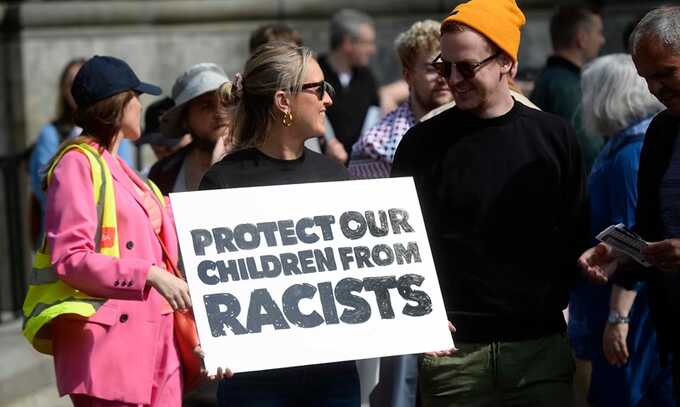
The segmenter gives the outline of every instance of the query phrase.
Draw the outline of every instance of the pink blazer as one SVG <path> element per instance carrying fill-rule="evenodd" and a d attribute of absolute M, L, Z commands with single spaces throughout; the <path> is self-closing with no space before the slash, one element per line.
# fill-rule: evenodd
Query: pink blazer
<path fill-rule="evenodd" d="M 145 210 L 136 193 L 129 175 L 136 176 L 123 161 L 105 151 L 103 156 L 111 171 L 115 192 L 120 258 L 114 258 L 96 253 L 94 238 L 98 220 L 93 195 L 90 166 L 86 157 L 81 152 L 71 151 L 64 156 L 56 168 L 48 192 L 46 219 L 47 240 L 52 254 L 52 262 L 59 277 L 73 287 L 91 295 L 108 299 L 92 317 L 86 320 L 68 316 L 59 317 L 53 325 L 55 371 L 60 395 L 75 393 L 130 403 L 149 404 L 161 337 L 160 326 L 162 315 L 172 312 L 164 298 L 154 289 L 146 285 L 147 273 L 151 265 L 163 266 L 163 253 Z M 177 257 L 177 238 L 171 213 L 168 209 L 163 209 L 161 234 L 174 262 Z"/>

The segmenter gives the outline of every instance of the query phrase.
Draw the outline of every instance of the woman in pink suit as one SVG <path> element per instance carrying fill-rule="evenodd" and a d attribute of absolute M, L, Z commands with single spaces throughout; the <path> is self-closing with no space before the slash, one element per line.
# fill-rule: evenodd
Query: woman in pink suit
<path fill-rule="evenodd" d="M 70 314 L 59 315 L 51 324 L 56 378 L 60 395 L 69 395 L 76 406 L 180 406 L 182 391 L 181 367 L 173 332 L 173 310 L 189 308 L 190 301 L 187 283 L 165 269 L 166 260 L 177 262 L 177 238 L 170 212 L 155 198 L 151 190 L 117 155 L 118 146 L 125 137 L 133 141 L 140 137 L 140 93 L 161 94 L 158 87 L 141 82 L 125 62 L 116 58 L 96 56 L 86 62 L 74 79 L 72 92 L 78 106 L 76 123 L 83 128 L 83 136 L 69 144 L 85 142 L 99 151 L 111 174 L 116 206 L 116 229 L 101 227 L 102 247 L 110 240 L 118 239 L 119 257 L 108 256 L 97 252 L 95 242 L 99 219 L 93 196 L 93 185 L 90 163 L 84 153 L 74 150 L 66 152 L 56 165 L 47 192 L 46 232 L 53 267 L 59 279 L 90 296 L 106 299 L 94 315 L 86 319 Z M 161 240 L 167 248 L 167 256 L 163 252 Z"/>

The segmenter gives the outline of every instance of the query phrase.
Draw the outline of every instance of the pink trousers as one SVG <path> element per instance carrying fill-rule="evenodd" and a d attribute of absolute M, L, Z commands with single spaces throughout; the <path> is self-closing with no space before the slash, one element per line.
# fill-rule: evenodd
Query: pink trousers
<path fill-rule="evenodd" d="M 74 406 L 75 407 L 181 407 L 182 403 L 182 385 L 181 368 L 179 358 L 176 347 L 174 346 L 173 315 L 169 314 L 162 317 L 162 324 L 166 326 L 161 327 L 164 336 L 157 345 L 163 348 L 159 350 L 157 359 L 156 359 L 150 404 L 136 404 L 102 399 L 85 394 L 69 394 Z"/>

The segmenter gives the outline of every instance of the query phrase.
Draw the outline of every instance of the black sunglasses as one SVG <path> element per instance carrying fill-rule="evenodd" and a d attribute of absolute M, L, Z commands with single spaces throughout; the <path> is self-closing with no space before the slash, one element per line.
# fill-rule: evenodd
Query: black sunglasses
<path fill-rule="evenodd" d="M 436 69 L 439 75 L 446 79 L 450 77 L 454 66 L 463 78 L 468 79 L 474 78 L 476 71 L 482 67 L 485 64 L 499 56 L 500 52 L 494 54 L 479 62 L 474 64 L 467 62 L 462 62 L 454 63 L 440 59 L 442 58 L 440 53 L 430 65 Z"/>
<path fill-rule="evenodd" d="M 319 101 L 323 101 L 324 96 L 327 92 L 331 99 L 335 97 L 335 91 L 331 84 L 325 81 L 320 81 L 318 82 L 308 83 L 304 84 L 300 87 L 300 91 L 304 91 L 304 90 L 316 88 L 314 89 L 314 93 L 317 97 Z"/>

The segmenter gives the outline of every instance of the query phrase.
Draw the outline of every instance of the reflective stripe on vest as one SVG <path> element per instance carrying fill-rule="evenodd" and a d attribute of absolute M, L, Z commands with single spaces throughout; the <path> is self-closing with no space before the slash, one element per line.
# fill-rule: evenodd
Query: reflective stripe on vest
<path fill-rule="evenodd" d="M 45 238 L 43 244 L 36 254 L 27 295 L 23 308 L 24 319 L 23 334 L 36 350 L 48 354 L 52 353 L 51 329 L 46 329 L 52 320 L 64 314 L 74 314 L 84 318 L 91 317 L 107 299 L 90 296 L 70 286 L 59 278 L 51 263 L 51 256 Z M 119 248 L 117 230 L 115 197 L 112 178 L 108 166 L 97 150 L 87 143 L 69 145 L 62 150 L 53 162 L 47 174 L 47 182 L 49 186 L 56 165 L 68 151 L 75 150 L 84 154 L 89 160 L 93 185 L 93 198 L 96 205 L 98 221 L 97 229 L 95 233 L 95 249 L 99 253 L 113 257 L 119 257 Z M 163 206 L 164 199 L 155 185 L 148 181 L 150 187 Z"/>

